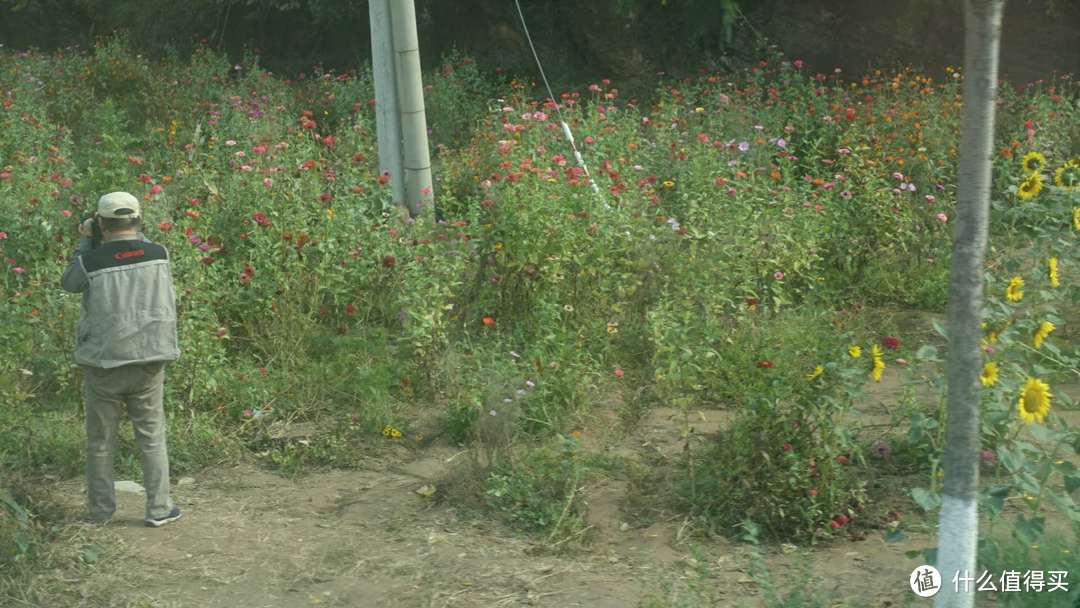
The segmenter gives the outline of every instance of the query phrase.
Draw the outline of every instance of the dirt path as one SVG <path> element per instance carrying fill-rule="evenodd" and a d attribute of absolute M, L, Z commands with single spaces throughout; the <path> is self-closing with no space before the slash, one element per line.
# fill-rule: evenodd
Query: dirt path
<path fill-rule="evenodd" d="M 459 450 L 445 445 L 417 451 L 397 450 L 372 458 L 363 470 L 319 473 L 292 480 L 247 465 L 207 471 L 174 487 L 175 500 L 184 510 L 184 518 L 161 529 L 145 528 L 140 520 L 143 496 L 121 492 L 117 522 L 107 527 L 84 527 L 77 536 L 84 544 L 101 547 L 101 558 L 90 568 L 77 573 L 57 573 L 57 597 L 72 598 L 68 605 L 86 607 L 223 608 L 358 607 L 559 607 L 622 608 L 649 605 L 649 598 L 667 600 L 657 606 L 758 606 L 758 587 L 752 580 L 746 547 L 687 535 L 682 521 L 659 522 L 642 528 L 632 523 L 621 509 L 627 482 L 603 478 L 585 487 L 590 533 L 585 548 L 559 553 L 496 522 L 462 518 L 457 511 L 417 495 L 416 489 L 442 476 Z M 874 532 L 864 541 L 840 541 L 813 550 L 813 570 L 825 580 L 822 589 L 834 606 L 900 606 L 908 599 L 907 576 L 917 564 L 903 555 L 906 550 L 926 547 L 933 541 L 917 534 L 902 543 L 886 544 Z M 655 410 L 634 435 L 616 443 L 598 437 L 595 448 L 617 450 L 630 459 L 636 450 L 669 451 L 678 440 L 678 424 L 671 410 Z M 801 584 L 793 565 L 801 554 L 773 550 L 766 560 L 780 585 Z M 79 512 L 83 500 L 81 480 L 62 483 L 59 491 L 73 514 Z M 711 600 L 685 604 L 688 583 L 698 580 L 703 566 Z M 698 431 L 716 430 L 720 413 L 708 412 Z"/>

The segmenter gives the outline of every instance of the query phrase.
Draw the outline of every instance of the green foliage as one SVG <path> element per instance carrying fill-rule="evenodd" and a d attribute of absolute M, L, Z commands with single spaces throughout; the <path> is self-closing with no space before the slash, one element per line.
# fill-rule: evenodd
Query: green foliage
<path fill-rule="evenodd" d="M 558 446 L 551 448 L 540 448 L 524 457 L 495 466 L 487 477 L 485 493 L 489 507 L 502 514 L 513 525 L 527 531 L 547 534 L 550 540 L 559 537 L 568 538 L 583 527 L 583 513 L 582 498 L 578 493 L 585 472 L 578 455 L 579 441 L 572 437 L 559 437 Z"/>

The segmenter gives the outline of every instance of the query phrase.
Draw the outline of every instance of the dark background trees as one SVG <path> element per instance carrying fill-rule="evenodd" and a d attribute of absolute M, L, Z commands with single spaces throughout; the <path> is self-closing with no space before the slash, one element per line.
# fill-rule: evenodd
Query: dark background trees
<path fill-rule="evenodd" d="M 580 0 L 521 0 L 531 31 L 553 74 L 566 83 L 609 77 L 622 82 L 653 79 L 657 71 L 678 72 L 724 61 L 745 62 L 756 58 L 756 42 L 762 34 L 791 56 L 803 58 L 812 69 L 826 71 L 839 64 L 850 71 L 906 63 L 932 68 L 962 64 L 963 16 L 960 0 L 897 0 L 893 2 L 865 2 L 861 0 L 615 0 L 599 2 Z M 125 30 L 134 46 L 150 55 L 172 52 L 185 55 L 200 39 L 239 57 L 245 49 L 258 50 L 265 66 L 278 71 L 298 72 L 318 63 L 337 70 L 356 66 L 370 57 L 366 3 L 337 0 L 189 0 L 183 3 L 160 0 L 0 0 L 0 40 L 7 48 L 89 46 L 99 36 Z M 425 65 L 433 65 L 442 54 L 454 48 L 471 54 L 487 65 L 531 70 L 531 62 L 512 0 L 416 0 Z M 1022 0 L 1009 5 L 1004 21 L 1001 72 L 1004 79 L 1021 83 L 1080 68 L 1080 3 L 1057 0 Z"/>

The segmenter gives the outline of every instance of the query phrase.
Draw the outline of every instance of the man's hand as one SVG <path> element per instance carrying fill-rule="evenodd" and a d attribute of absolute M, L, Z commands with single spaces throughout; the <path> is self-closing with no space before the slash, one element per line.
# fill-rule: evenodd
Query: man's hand
<path fill-rule="evenodd" d="M 80 224 L 78 230 L 80 234 L 87 237 L 91 237 L 93 233 L 92 225 L 96 218 L 91 217 Z"/>

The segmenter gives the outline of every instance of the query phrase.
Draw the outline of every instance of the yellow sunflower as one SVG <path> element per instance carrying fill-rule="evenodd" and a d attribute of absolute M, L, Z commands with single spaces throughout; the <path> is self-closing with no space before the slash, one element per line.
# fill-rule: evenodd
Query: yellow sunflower
<path fill-rule="evenodd" d="M 1033 344 L 1036 349 L 1041 348 L 1044 340 L 1056 327 L 1054 324 L 1048 321 L 1044 321 L 1040 325 L 1035 334 L 1033 340 Z"/>
<path fill-rule="evenodd" d="M 1054 183 L 1059 187 L 1071 192 L 1078 187 L 1080 187 L 1080 163 L 1074 160 L 1065 163 L 1056 170 L 1054 174 Z"/>
<path fill-rule="evenodd" d="M 1042 153 L 1035 151 L 1030 151 L 1022 157 L 1022 167 L 1027 174 L 1033 174 L 1041 172 L 1046 163 L 1045 157 Z"/>
<path fill-rule="evenodd" d="M 984 366 L 982 373 L 980 376 L 980 381 L 983 386 L 992 386 L 997 383 L 999 377 L 998 368 L 995 362 L 986 362 Z"/>
<path fill-rule="evenodd" d="M 1049 385 L 1036 378 L 1028 378 L 1022 389 L 1018 402 L 1018 414 L 1021 419 L 1028 423 L 1043 421 L 1048 413 L 1050 406 L 1050 398 Z"/>
<path fill-rule="evenodd" d="M 885 364 L 882 357 L 882 351 L 875 343 L 871 348 L 871 353 L 873 361 L 873 367 L 871 373 L 872 378 L 875 382 L 879 382 L 882 376 L 882 373 L 885 368 Z"/>
<path fill-rule="evenodd" d="M 1040 193 L 1043 186 L 1043 176 L 1039 173 L 1032 173 L 1020 183 L 1017 194 L 1020 199 L 1025 200 L 1029 200 L 1034 198 Z"/>
<path fill-rule="evenodd" d="M 1060 279 L 1058 269 L 1058 259 L 1052 256 L 1047 259 L 1048 277 L 1049 281 L 1052 288 L 1056 288 L 1060 286 Z"/>
<path fill-rule="evenodd" d="M 851 345 L 848 350 L 848 354 L 853 358 L 857 358 L 861 357 L 862 352 L 860 347 L 857 345 Z"/>
<path fill-rule="evenodd" d="M 1024 286 L 1024 282 L 1022 278 L 1018 276 L 1014 276 L 1010 281 L 1006 291 L 1006 300 L 1013 302 L 1018 302 L 1022 300 L 1024 294 L 1021 288 Z"/>
<path fill-rule="evenodd" d="M 824 370 L 823 365 L 817 365 L 812 372 L 806 375 L 807 380 L 813 380 L 819 377 L 823 374 Z"/>

